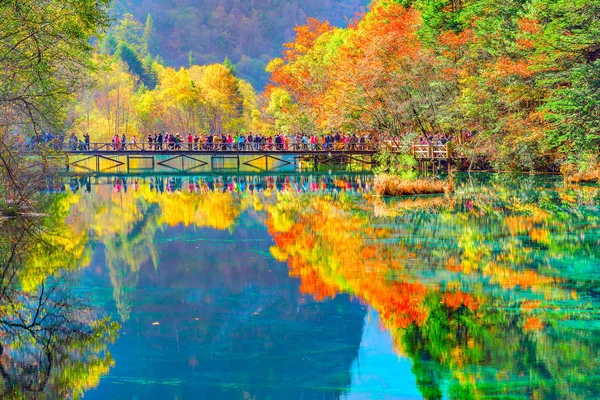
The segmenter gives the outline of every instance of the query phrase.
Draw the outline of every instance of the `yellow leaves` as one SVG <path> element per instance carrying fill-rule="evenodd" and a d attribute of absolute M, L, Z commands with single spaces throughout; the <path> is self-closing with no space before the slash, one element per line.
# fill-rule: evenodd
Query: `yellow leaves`
<path fill-rule="evenodd" d="M 458 367 L 460 367 L 464 366 L 465 362 L 465 358 L 461 347 L 457 346 L 451 350 L 451 362 Z"/>
<path fill-rule="evenodd" d="M 69 388 L 71 391 L 79 396 L 83 396 L 84 392 L 97 386 L 100 382 L 100 378 L 108 373 L 115 364 L 113 359 L 107 355 L 105 358 L 94 360 L 85 364 L 86 365 L 78 364 L 71 366 L 67 365 L 60 372 L 61 375 L 59 379 L 65 388 Z"/>
<path fill-rule="evenodd" d="M 539 243 L 548 245 L 551 243 L 550 232 L 546 229 L 532 229 L 529 234 L 532 240 L 533 241 Z"/>
<path fill-rule="evenodd" d="M 289 256 L 287 253 L 280 248 L 276 246 L 271 246 L 270 249 L 270 253 L 276 261 L 285 262 L 288 260 Z"/>
<path fill-rule="evenodd" d="M 275 58 L 269 62 L 265 68 L 265 72 L 272 73 L 283 66 L 285 64 L 284 63 L 283 59 L 279 58 Z"/>

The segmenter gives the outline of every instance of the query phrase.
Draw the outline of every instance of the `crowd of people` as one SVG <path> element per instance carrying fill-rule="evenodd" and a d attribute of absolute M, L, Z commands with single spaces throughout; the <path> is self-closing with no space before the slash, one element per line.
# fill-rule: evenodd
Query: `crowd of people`
<path fill-rule="evenodd" d="M 109 149 L 115 151 L 132 151 L 136 150 L 159 151 L 173 151 L 177 150 L 200 151 L 270 151 L 369 150 L 376 149 L 379 144 L 388 144 L 392 149 L 395 141 L 390 138 L 389 140 L 381 139 L 369 134 L 354 134 L 334 133 L 322 135 L 300 133 L 287 135 L 281 134 L 272 135 L 256 134 L 251 132 L 247 134 L 239 133 L 234 135 L 228 134 L 192 134 L 182 135 L 178 133 L 159 132 L 154 134 L 149 134 L 145 139 L 140 141 L 135 134 L 129 138 L 124 134 L 115 134 L 112 138 Z M 73 132 L 66 141 L 66 148 L 71 151 L 80 150 L 107 150 L 106 146 L 99 148 L 90 144 L 90 135 L 86 133 L 80 139 Z M 415 144 L 424 145 L 444 145 L 454 140 L 451 136 L 446 134 L 435 134 L 428 138 L 421 136 L 417 139 Z M 42 143 L 48 143 L 64 149 L 65 137 L 55 137 L 50 134 L 44 134 L 35 142 Z M 474 134 L 469 134 L 465 140 L 469 140 Z"/>
<path fill-rule="evenodd" d="M 451 139 L 448 135 L 444 134 L 440 134 L 438 135 L 436 134 L 429 138 L 431 142 L 430 144 L 425 136 L 421 136 L 419 139 L 419 144 L 422 145 L 426 145 L 431 144 L 437 146 L 444 145 L 449 142 L 451 141 Z"/>
<path fill-rule="evenodd" d="M 372 147 L 375 141 L 371 135 L 343 134 L 339 133 L 323 135 L 324 136 L 302 134 L 288 135 L 279 134 L 273 135 L 254 134 L 251 132 L 246 135 L 242 133 L 233 135 L 229 134 L 218 135 L 214 134 L 189 134 L 185 135 L 160 132 L 148 135 L 145 142 L 141 143 L 134 134 L 129 141 L 125 135 L 120 136 L 115 134 L 112 140 L 112 150 L 139 150 L 162 151 L 175 150 L 204 151 L 248 151 L 267 150 L 272 151 L 325 150 L 340 150 L 345 149 L 352 150 L 367 149 Z"/>

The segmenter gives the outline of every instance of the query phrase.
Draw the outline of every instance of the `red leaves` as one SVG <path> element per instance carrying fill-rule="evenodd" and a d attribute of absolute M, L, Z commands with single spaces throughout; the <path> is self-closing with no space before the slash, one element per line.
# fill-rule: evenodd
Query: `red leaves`
<path fill-rule="evenodd" d="M 465 45 L 473 40 L 473 31 L 470 29 L 466 29 L 460 33 L 456 33 L 452 31 L 447 31 L 440 34 L 439 39 L 441 44 L 448 47 L 453 50 L 457 49 L 461 46 Z"/>
<path fill-rule="evenodd" d="M 531 77 L 533 75 L 533 71 L 529 68 L 532 66 L 532 62 L 529 60 L 513 60 L 506 57 L 501 57 L 496 61 L 495 68 L 495 72 L 497 76 L 502 77 L 506 77 L 512 75 L 516 75 L 525 78 Z"/>
<path fill-rule="evenodd" d="M 446 306 L 452 309 L 457 310 L 462 304 L 471 311 L 475 311 L 479 309 L 479 302 L 470 294 L 460 291 L 454 292 L 448 292 L 443 295 L 442 300 Z"/>
<path fill-rule="evenodd" d="M 538 21 L 527 18 L 522 18 L 517 21 L 517 23 L 521 31 L 526 32 L 530 34 L 536 34 L 540 32 L 541 28 L 538 22 Z"/>
<path fill-rule="evenodd" d="M 321 22 L 313 18 L 309 18 L 306 25 L 296 26 L 294 29 L 296 33 L 295 41 L 284 45 L 287 49 L 283 53 L 286 62 L 290 63 L 293 62 L 303 55 L 307 54 L 313 46 L 316 40 L 324 33 L 332 29 L 332 28 L 328 21 Z"/>

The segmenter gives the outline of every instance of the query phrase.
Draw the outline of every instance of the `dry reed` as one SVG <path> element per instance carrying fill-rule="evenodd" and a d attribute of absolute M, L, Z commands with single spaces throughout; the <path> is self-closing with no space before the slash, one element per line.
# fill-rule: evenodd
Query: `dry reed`
<path fill-rule="evenodd" d="M 375 177 L 374 186 L 375 192 L 380 195 L 393 196 L 402 196 L 411 195 L 430 194 L 449 193 L 454 191 L 454 183 L 452 179 L 445 180 L 435 179 L 414 179 L 410 180 L 400 178 L 396 176 L 387 174 L 382 174 Z"/>
<path fill-rule="evenodd" d="M 579 170 L 572 164 L 566 164 L 561 167 L 561 172 L 565 178 L 566 183 L 589 183 L 600 182 L 600 164 L 596 163 L 584 171 Z"/>
<path fill-rule="evenodd" d="M 598 169 L 592 170 L 584 172 L 579 172 L 566 178 L 569 183 L 589 183 L 600 182 L 600 168 Z"/>

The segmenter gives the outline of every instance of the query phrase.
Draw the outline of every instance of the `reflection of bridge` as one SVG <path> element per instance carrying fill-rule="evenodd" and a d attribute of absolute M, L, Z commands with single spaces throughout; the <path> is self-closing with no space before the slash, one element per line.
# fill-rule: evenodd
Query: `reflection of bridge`
<path fill-rule="evenodd" d="M 321 166 L 347 166 L 352 165 L 359 169 L 369 168 L 374 162 L 373 157 L 378 151 L 374 145 L 348 143 L 341 145 L 337 143 L 326 146 L 319 144 L 293 144 L 289 145 L 279 144 L 219 144 L 169 143 L 158 144 L 150 143 L 123 144 L 103 143 L 91 143 L 70 146 L 64 149 L 68 157 L 67 165 L 72 172 L 119 173 L 156 172 L 164 171 L 194 173 L 213 171 L 233 171 L 262 172 L 271 171 L 290 172 L 307 167 L 317 169 Z"/>
<path fill-rule="evenodd" d="M 359 193 L 369 192 L 372 185 L 373 176 L 357 173 L 330 174 L 310 173 L 258 174 L 252 175 L 248 174 L 194 175 L 181 175 L 177 174 L 165 175 L 156 174 L 148 176 L 144 175 L 108 175 L 90 174 L 78 176 L 62 177 L 46 181 L 47 186 L 43 190 L 48 193 L 63 193 L 68 186 L 72 192 L 82 191 L 90 192 L 93 186 L 100 186 L 107 185 L 112 186 L 114 193 L 131 191 L 136 191 L 145 184 L 150 190 L 163 193 L 186 192 L 202 193 L 206 191 L 214 191 L 244 193 L 261 192 L 267 190 L 277 191 L 312 192 L 335 194 L 340 192 Z"/>

